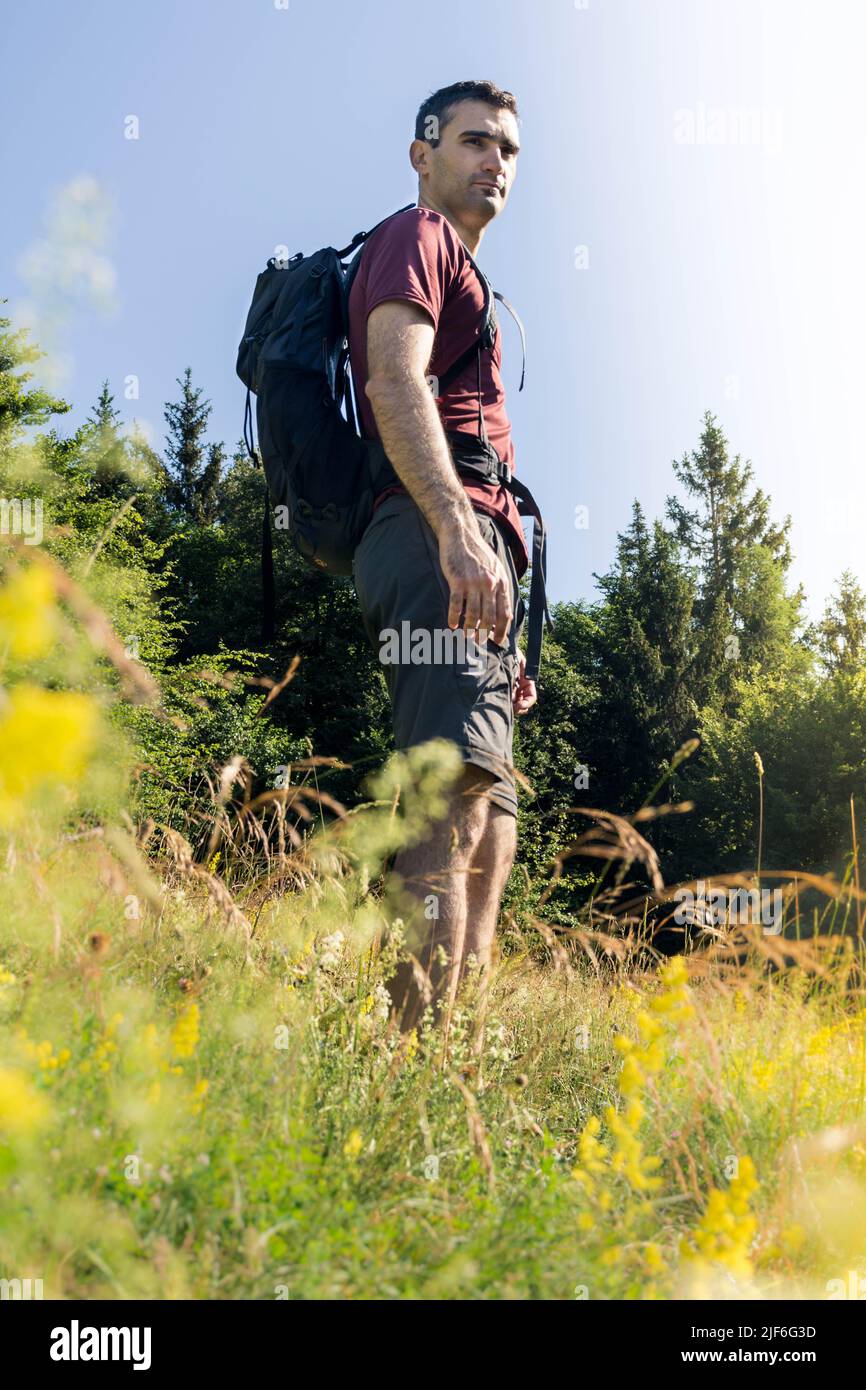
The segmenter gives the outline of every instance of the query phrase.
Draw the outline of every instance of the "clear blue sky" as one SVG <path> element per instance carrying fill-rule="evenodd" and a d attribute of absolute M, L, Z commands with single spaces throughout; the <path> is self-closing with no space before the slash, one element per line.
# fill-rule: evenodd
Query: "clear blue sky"
<path fill-rule="evenodd" d="M 674 485 L 670 460 L 696 445 L 704 409 L 716 412 L 734 451 L 750 459 L 778 517 L 792 513 L 796 569 L 816 613 L 845 565 L 863 575 L 862 515 L 866 487 L 859 405 L 863 393 L 866 292 L 862 150 L 866 6 L 831 0 L 523 0 L 407 6 L 391 0 L 287 0 L 151 0 L 142 5 L 44 0 L 37 6 L 6 7 L 0 119 L 5 210 L 0 226 L 0 290 L 14 311 L 52 315 L 62 392 L 75 405 L 62 430 L 83 420 L 106 376 L 127 419 L 137 416 L 161 442 L 163 405 L 187 363 L 213 403 L 212 435 L 232 447 L 241 434 L 243 390 L 234 372 L 235 353 L 255 275 L 279 242 L 294 250 L 337 244 L 416 196 L 407 155 L 415 110 L 430 90 L 456 80 L 487 76 L 518 95 L 523 149 L 510 203 L 482 242 L 480 262 L 525 318 L 528 341 L 527 387 L 520 396 L 517 331 L 503 314 L 505 374 L 519 467 L 550 517 L 551 588 L 554 598 L 590 597 L 637 496 L 654 517 Z M 90 178 L 112 212 L 104 227 L 75 220 L 68 191 Z M 137 375 L 141 398 L 124 402 L 124 380 Z M 589 529 L 574 528 L 576 506 L 589 507 Z M 139 139 L 125 139 L 124 120 L 139 121 Z M 588 247 L 588 266 L 576 269 L 575 247 Z"/>

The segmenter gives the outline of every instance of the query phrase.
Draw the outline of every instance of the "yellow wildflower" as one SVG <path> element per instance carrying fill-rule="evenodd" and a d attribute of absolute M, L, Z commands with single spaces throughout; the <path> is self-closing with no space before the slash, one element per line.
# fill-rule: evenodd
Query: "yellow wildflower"
<path fill-rule="evenodd" d="M 179 1016 L 171 1032 L 171 1041 L 174 1054 L 180 1057 L 192 1057 L 199 1038 L 199 1007 L 194 1001 Z"/>
<path fill-rule="evenodd" d="M 44 564 L 34 563 L 25 568 L 18 570 L 0 591 L 0 659 L 5 648 L 13 657 L 25 660 L 36 659 L 47 654 L 56 640 L 57 630 L 57 614 L 53 579 L 48 568 Z"/>
<path fill-rule="evenodd" d="M 597 1138 L 600 1128 L 600 1119 L 593 1114 L 588 1120 L 580 1136 L 578 1143 L 578 1153 L 581 1166 L 591 1173 L 601 1173 L 605 1168 L 608 1155 L 606 1148 Z"/>
<path fill-rule="evenodd" d="M 37 791 L 51 784 L 68 784 L 78 781 L 96 739 L 97 719 L 96 706 L 88 697 L 72 692 L 44 690 L 31 684 L 22 684 L 12 689 L 0 716 L 0 824 L 11 825 L 23 814 L 27 800 Z"/>
<path fill-rule="evenodd" d="M 343 1147 L 343 1154 L 348 1158 L 353 1159 L 357 1158 L 361 1151 L 363 1146 L 363 1138 L 361 1132 L 357 1129 L 353 1129 L 350 1133 Z"/>
<path fill-rule="evenodd" d="M 209 1081 L 206 1079 L 199 1079 L 193 1088 L 191 1104 L 191 1112 L 195 1115 L 201 1113 L 204 1105 L 204 1099 L 209 1088 Z"/>
<path fill-rule="evenodd" d="M 784 1249 L 789 1253 L 795 1253 L 801 1249 L 806 1237 L 805 1229 L 797 1223 L 785 1227 L 781 1233 L 781 1241 Z"/>
<path fill-rule="evenodd" d="M 756 1230 L 756 1218 L 749 1213 L 749 1200 L 758 1187 L 753 1161 L 747 1155 L 740 1160 L 738 1174 L 725 1192 L 715 1188 L 709 1191 L 706 1210 L 696 1229 L 680 1243 L 682 1259 L 702 1273 L 716 1265 L 726 1268 L 736 1279 L 749 1280 L 753 1274 L 750 1249 Z"/>
<path fill-rule="evenodd" d="M 22 1072 L 0 1067 L 0 1133 L 26 1135 L 41 1126 L 48 1119 L 49 1109 L 44 1097 L 34 1090 L 26 1076 Z"/>
<path fill-rule="evenodd" d="M 757 1058 L 753 1061 L 751 1079 L 753 1087 L 760 1092 L 768 1092 L 777 1070 L 775 1062 L 771 1060 L 763 1061 Z"/>

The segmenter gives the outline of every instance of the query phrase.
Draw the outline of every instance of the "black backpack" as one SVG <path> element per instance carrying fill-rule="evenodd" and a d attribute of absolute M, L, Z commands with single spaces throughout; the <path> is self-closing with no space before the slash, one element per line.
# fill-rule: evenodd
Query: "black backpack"
<path fill-rule="evenodd" d="M 390 485 L 400 483 L 379 441 L 361 437 L 353 408 L 348 357 L 348 299 L 365 243 L 382 222 L 367 232 L 359 232 L 342 251 L 328 246 L 305 257 L 301 251 L 284 262 L 272 257 L 258 276 L 237 357 L 237 373 L 247 388 L 243 437 L 252 460 L 263 465 L 266 481 L 262 560 L 264 600 L 263 636 L 274 636 L 274 590 L 270 521 L 271 502 L 277 529 L 287 529 L 297 551 L 312 566 L 331 575 L 351 575 L 354 551 L 371 518 L 375 497 Z M 503 481 L 532 505 L 528 509 L 541 526 L 540 543 L 533 545 L 533 591 L 540 585 L 542 600 L 546 552 L 543 523 L 529 492 L 517 484 L 487 441 L 479 392 L 479 437 L 446 430 L 455 464 L 462 474 Z M 484 306 L 477 339 L 437 380 L 440 396 L 474 358 L 482 351 L 492 349 L 497 327 L 495 300 L 500 300 L 514 315 L 524 343 L 523 327 L 507 300 L 495 291 L 470 256 L 484 290 Z M 533 602 L 530 598 L 530 647 L 536 671 L 542 632 L 533 637 Z M 250 393 L 255 393 L 260 459 L 255 450 Z M 409 203 L 392 217 L 415 206 Z M 350 265 L 343 260 L 356 251 Z"/>

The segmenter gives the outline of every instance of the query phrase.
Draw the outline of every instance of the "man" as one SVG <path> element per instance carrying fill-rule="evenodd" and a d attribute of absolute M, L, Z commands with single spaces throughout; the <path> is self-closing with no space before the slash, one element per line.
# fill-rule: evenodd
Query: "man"
<path fill-rule="evenodd" d="M 463 754 L 465 769 L 453 790 L 448 813 L 421 845 L 401 852 L 394 867 L 419 907 L 409 944 L 423 973 L 409 960 L 390 983 L 393 1003 L 405 1031 L 415 1026 L 427 1002 L 452 1003 L 469 955 L 488 965 L 502 894 L 515 854 L 517 800 L 512 761 L 513 713 L 526 714 L 537 698 L 517 642 L 522 606 L 517 582 L 529 563 L 514 497 L 501 483 L 459 476 L 453 450 L 481 438 L 509 468 L 515 460 L 500 373 L 501 344 L 498 330 L 490 351 L 478 352 L 440 394 L 439 380 L 478 340 L 485 302 L 485 287 L 473 260 L 488 224 L 504 210 L 515 176 L 519 141 L 515 98 L 489 82 L 461 82 L 435 92 L 419 109 L 409 156 L 419 182 L 418 205 L 385 221 L 366 243 L 349 297 L 350 355 L 361 426 L 366 437 L 379 438 L 400 483 L 383 491 L 354 558 L 355 582 L 366 630 L 381 655 L 386 632 L 464 636 L 463 644 L 430 641 L 430 660 L 411 662 L 405 652 L 385 665 L 398 749 L 438 737 L 452 740 Z M 436 915 L 424 914 L 421 904 L 435 894 Z"/>

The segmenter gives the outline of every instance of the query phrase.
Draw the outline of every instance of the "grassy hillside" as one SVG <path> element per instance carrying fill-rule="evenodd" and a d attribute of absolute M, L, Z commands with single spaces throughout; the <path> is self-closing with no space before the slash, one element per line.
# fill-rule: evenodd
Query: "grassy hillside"
<path fill-rule="evenodd" d="M 422 834 L 454 769 L 447 750 L 428 746 L 380 773 L 364 808 L 324 820 L 310 760 L 293 765 L 286 789 L 245 801 L 240 759 L 214 779 L 208 853 L 196 856 L 179 830 L 129 816 L 133 755 L 112 714 L 120 702 L 160 700 L 62 568 L 17 549 L 0 592 L 0 903 L 0 1275 L 43 1279 L 47 1298 L 512 1298 L 827 1297 L 866 1261 L 866 1023 L 856 934 L 813 937 L 811 922 L 786 949 L 796 968 L 768 970 L 779 941 L 744 927 L 739 958 L 720 948 L 661 964 L 628 952 L 600 919 L 558 931 L 516 912 L 502 922 L 500 955 L 489 991 L 472 981 L 444 1028 L 401 1037 L 388 1024 L 384 981 L 401 947 L 399 905 L 380 892 L 382 866 L 398 844 Z"/>

